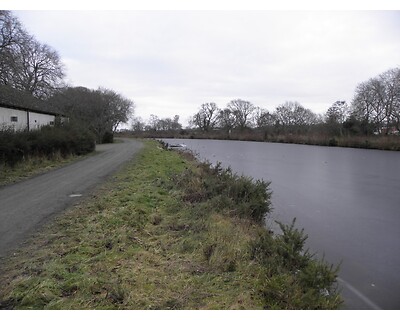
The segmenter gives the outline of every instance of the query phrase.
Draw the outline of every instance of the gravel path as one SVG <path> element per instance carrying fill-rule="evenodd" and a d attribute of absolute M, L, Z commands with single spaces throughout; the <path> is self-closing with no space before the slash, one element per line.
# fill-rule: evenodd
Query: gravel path
<path fill-rule="evenodd" d="M 123 139 L 123 143 L 119 143 L 97 146 L 96 150 L 101 152 L 96 155 L 19 183 L 0 188 L 0 257 L 9 253 L 18 246 L 41 225 L 49 220 L 53 216 L 60 213 L 79 199 L 87 194 L 96 186 L 117 170 L 122 164 L 131 159 L 143 147 L 140 142 L 128 139 Z"/>

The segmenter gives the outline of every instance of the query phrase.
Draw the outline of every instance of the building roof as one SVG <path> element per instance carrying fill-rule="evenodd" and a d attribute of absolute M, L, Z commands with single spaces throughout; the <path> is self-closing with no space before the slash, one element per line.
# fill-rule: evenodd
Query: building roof
<path fill-rule="evenodd" d="M 6 85 L 0 85 L 0 105 L 5 107 L 14 109 L 35 112 L 45 114 L 60 115 L 60 112 L 58 112 L 47 103 L 34 97 L 28 93 L 18 90 Z"/>

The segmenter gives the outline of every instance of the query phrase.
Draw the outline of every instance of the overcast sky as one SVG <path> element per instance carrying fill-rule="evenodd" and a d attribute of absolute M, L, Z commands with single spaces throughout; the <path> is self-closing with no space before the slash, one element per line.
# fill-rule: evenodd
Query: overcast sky
<path fill-rule="evenodd" d="M 296 101 L 317 113 L 323 113 L 337 100 L 351 101 L 356 85 L 391 68 L 400 67 L 400 11 L 163 11 L 60 11 L 13 11 L 29 32 L 58 51 L 66 68 L 67 82 L 74 86 L 83 86 L 95 89 L 100 86 L 112 89 L 133 100 L 136 105 L 135 115 L 147 120 L 152 113 L 160 117 L 172 117 L 177 113 L 184 124 L 198 109 L 203 102 L 215 102 L 222 109 L 230 100 L 240 98 L 271 111 L 286 101 Z"/>

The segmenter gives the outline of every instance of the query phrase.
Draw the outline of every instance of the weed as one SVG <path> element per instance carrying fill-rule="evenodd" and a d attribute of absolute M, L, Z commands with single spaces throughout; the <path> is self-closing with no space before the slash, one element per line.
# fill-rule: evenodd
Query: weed
<path fill-rule="evenodd" d="M 209 244 L 204 247 L 203 249 L 203 253 L 206 261 L 209 262 L 214 252 L 216 245 L 214 242 L 213 244 Z"/>

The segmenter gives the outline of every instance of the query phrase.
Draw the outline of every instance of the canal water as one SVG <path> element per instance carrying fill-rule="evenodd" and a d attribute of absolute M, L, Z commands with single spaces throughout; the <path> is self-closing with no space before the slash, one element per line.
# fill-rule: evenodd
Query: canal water
<path fill-rule="evenodd" d="M 271 182 L 273 212 L 267 223 L 269 227 L 275 228 L 274 219 L 288 224 L 296 217 L 296 225 L 309 235 L 307 246 L 321 258 L 336 265 L 341 263 L 339 278 L 340 289 L 347 309 L 400 309 L 400 152 L 298 145 L 255 142 L 183 139 L 162 139 L 168 143 L 183 143 L 201 159 L 214 163 L 221 162 L 224 167 L 230 166 L 237 173 Z"/>

